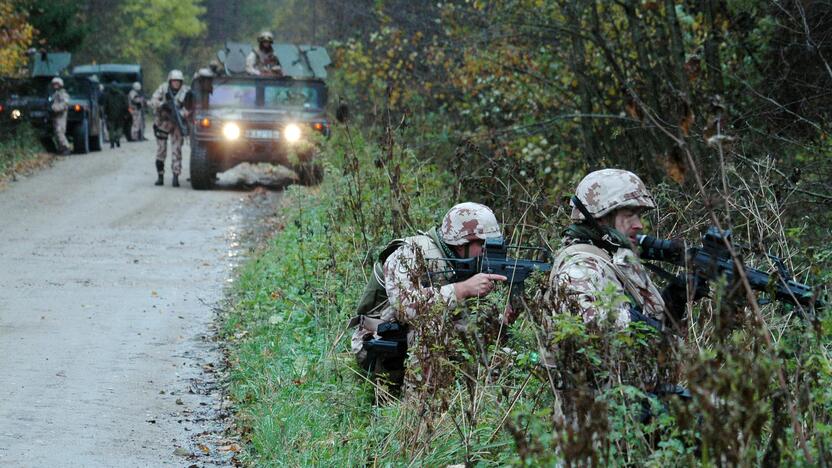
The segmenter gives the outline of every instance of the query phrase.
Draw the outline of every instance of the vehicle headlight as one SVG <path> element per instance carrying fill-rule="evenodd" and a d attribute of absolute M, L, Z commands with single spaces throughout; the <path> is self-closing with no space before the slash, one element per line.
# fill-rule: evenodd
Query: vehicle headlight
<path fill-rule="evenodd" d="M 22 116 L 22 112 L 18 109 L 13 109 L 10 113 L 12 119 L 15 120 L 20 119 Z"/>
<path fill-rule="evenodd" d="M 297 142 L 301 137 L 301 131 L 300 127 L 295 124 L 288 124 L 284 129 L 284 135 L 287 141 L 291 143 Z"/>
<path fill-rule="evenodd" d="M 241 133 L 240 127 L 236 123 L 232 122 L 228 122 L 223 125 L 222 132 L 225 138 L 229 140 L 235 140 L 239 138 Z"/>

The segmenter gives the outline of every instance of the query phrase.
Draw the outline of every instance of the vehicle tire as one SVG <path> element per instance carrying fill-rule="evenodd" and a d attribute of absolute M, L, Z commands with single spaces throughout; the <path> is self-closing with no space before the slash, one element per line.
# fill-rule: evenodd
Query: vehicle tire
<path fill-rule="evenodd" d="M 90 140 L 89 147 L 91 151 L 101 151 L 103 144 L 103 131 L 104 121 L 100 119 L 98 135 L 94 136 L 90 136 Z"/>
<path fill-rule="evenodd" d="M 309 162 L 305 162 L 295 165 L 294 170 L 298 176 L 299 182 L 301 185 L 312 186 L 320 184 L 323 179 L 324 174 L 323 165 L 311 161 Z"/>
<path fill-rule="evenodd" d="M 206 145 L 193 141 L 191 142 L 190 173 L 191 185 L 196 190 L 207 190 L 212 188 L 214 184 L 216 176 L 216 172 L 208 156 L 208 149 Z"/>
<path fill-rule="evenodd" d="M 88 120 L 84 119 L 81 123 L 74 126 L 72 131 L 73 139 L 73 152 L 77 154 L 85 154 L 89 152 L 89 127 Z"/>

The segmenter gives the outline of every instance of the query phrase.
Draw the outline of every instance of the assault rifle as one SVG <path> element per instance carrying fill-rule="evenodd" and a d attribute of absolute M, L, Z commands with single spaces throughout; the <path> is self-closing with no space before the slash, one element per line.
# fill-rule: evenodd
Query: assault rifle
<path fill-rule="evenodd" d="M 176 102 L 175 96 L 172 92 L 171 88 L 169 86 L 167 90 L 165 106 L 167 106 L 173 115 L 176 124 L 180 132 L 183 137 L 189 136 L 189 128 L 187 124 L 183 119 L 179 111 L 179 107 Z"/>
<path fill-rule="evenodd" d="M 731 230 L 721 231 L 715 227 L 710 227 L 702 237 L 703 243 L 701 247 L 691 247 L 686 249 L 682 242 L 675 240 L 665 240 L 646 235 L 638 235 L 637 240 L 640 247 L 642 259 L 662 261 L 692 269 L 696 275 L 705 280 L 713 280 L 723 276 L 730 285 L 734 280 L 735 264 L 725 243 L 731 244 Z M 742 267 L 752 289 L 765 293 L 770 298 L 807 308 L 822 308 L 826 305 L 816 297 L 816 293 L 811 286 L 794 281 L 791 274 L 781 258 L 771 255 L 767 255 L 774 265 L 775 271 L 770 273 L 744 266 Z M 761 304 L 768 303 L 763 300 Z"/>
<path fill-rule="evenodd" d="M 522 295 L 524 282 L 533 272 L 547 272 L 551 270 L 553 258 L 551 253 L 548 249 L 528 246 L 506 245 L 502 237 L 486 240 L 483 253 L 477 257 L 460 259 L 456 258 L 442 258 L 441 260 L 449 264 L 453 269 L 453 282 L 463 281 L 479 273 L 497 274 L 507 277 L 510 288 L 510 296 L 514 298 Z M 513 258 L 508 256 L 508 250 L 527 251 L 536 252 L 546 260 L 540 260 Z"/>

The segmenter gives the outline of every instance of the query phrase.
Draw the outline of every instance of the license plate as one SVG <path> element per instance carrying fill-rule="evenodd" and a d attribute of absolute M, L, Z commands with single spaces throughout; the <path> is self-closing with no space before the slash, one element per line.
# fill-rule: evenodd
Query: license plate
<path fill-rule="evenodd" d="M 43 117 L 47 114 L 43 111 L 32 111 L 31 116 L 34 117 Z"/>
<path fill-rule="evenodd" d="M 245 131 L 246 137 L 254 139 L 266 139 L 275 140 L 279 138 L 279 132 L 274 130 L 254 129 L 249 129 Z"/>

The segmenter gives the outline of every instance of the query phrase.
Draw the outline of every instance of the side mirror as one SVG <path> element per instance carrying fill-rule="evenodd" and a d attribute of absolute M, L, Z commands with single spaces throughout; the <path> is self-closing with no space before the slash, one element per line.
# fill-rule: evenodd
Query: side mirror
<path fill-rule="evenodd" d="M 344 102 L 340 102 L 336 109 L 336 120 L 340 123 L 346 123 L 349 119 L 350 115 L 349 106 Z"/>

